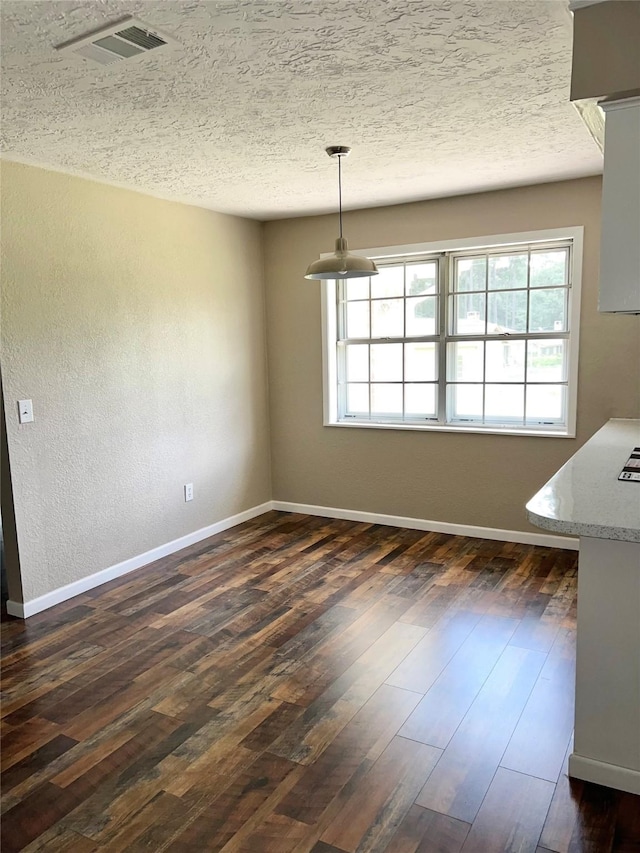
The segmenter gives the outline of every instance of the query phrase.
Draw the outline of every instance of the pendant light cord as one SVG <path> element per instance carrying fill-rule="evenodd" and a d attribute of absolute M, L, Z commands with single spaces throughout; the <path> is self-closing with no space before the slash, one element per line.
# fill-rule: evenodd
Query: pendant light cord
<path fill-rule="evenodd" d="M 340 239 L 342 239 L 343 235 L 342 205 L 342 194 L 341 171 L 341 164 L 342 156 L 338 155 L 337 160 L 338 158 L 339 184 L 339 231 Z"/>

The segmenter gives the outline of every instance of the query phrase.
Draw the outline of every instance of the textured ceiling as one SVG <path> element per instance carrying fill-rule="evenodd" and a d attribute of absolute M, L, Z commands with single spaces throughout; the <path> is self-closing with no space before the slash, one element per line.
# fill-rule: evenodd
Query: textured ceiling
<path fill-rule="evenodd" d="M 2 131 L 5 156 L 229 212 L 265 219 L 335 209 L 337 168 L 322 150 L 329 144 L 351 145 L 354 151 L 345 164 L 344 206 L 363 207 L 600 173 L 602 155 L 568 99 L 571 59 L 571 19 L 565 1 L 493 0 L 462 2 L 411 0 L 227 0 L 200 2 L 93 0 L 89 2 L 39 2 L 3 0 L 2 7 Z M 151 53 L 141 61 L 102 68 L 62 58 L 53 46 L 129 14 L 177 39 L 179 46 Z"/>

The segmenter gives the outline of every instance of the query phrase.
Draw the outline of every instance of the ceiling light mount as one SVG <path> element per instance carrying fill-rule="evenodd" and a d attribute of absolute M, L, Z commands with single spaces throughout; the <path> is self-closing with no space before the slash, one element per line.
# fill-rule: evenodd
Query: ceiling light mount
<path fill-rule="evenodd" d="M 350 154 L 351 149 L 347 146 L 328 146 L 325 150 L 328 155 L 333 158 L 337 158 L 346 157 Z"/>
<path fill-rule="evenodd" d="M 342 159 L 350 154 L 351 149 L 347 146 L 328 146 L 325 150 L 329 156 L 338 160 L 339 217 L 339 236 L 336 241 L 335 251 L 333 255 L 316 261 L 309 266 L 305 275 L 306 279 L 324 280 L 329 279 L 343 279 L 372 276 L 379 274 L 374 262 L 367 258 L 355 255 L 349 253 L 347 241 L 343 234 L 342 195 Z"/>

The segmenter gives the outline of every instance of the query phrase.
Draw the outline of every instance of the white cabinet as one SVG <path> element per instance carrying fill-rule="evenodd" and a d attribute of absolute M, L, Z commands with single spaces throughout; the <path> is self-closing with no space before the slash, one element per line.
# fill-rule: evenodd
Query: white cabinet
<path fill-rule="evenodd" d="M 617 476 L 633 448 L 640 445 L 640 420 L 612 419 L 586 443 L 527 504 L 529 521 L 544 529 L 579 536 L 575 729 L 574 747 L 569 759 L 569 776 L 640 795 L 640 497 L 637 493 L 637 484 L 619 480 Z"/>
<path fill-rule="evenodd" d="M 605 312 L 640 313 L 640 97 L 624 100 L 600 103 L 606 114 L 602 208 L 602 225 L 599 310 Z"/>

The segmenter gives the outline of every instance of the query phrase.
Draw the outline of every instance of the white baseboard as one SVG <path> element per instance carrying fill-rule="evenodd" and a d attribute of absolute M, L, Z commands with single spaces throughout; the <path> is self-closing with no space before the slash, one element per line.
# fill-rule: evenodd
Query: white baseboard
<path fill-rule="evenodd" d="M 354 510 L 302 504 L 283 501 L 268 501 L 261 504 L 93 574 L 24 603 L 9 600 L 6 605 L 8 614 L 24 619 L 92 589 L 232 527 L 272 510 L 297 513 L 448 534 L 574 550 L 578 550 L 578 539 L 553 535 L 456 524 L 401 516 L 378 514 Z"/>
<path fill-rule="evenodd" d="M 7 612 L 11 615 L 25 619 L 40 612 L 101 585 L 196 543 L 267 512 L 272 509 L 272 502 L 268 501 L 174 540 L 50 592 L 42 596 L 23 603 L 8 600 L 6 604 Z"/>
<path fill-rule="evenodd" d="M 575 778 L 634 794 L 640 795 L 640 771 L 592 759 L 572 753 L 569 757 L 569 776 Z"/>
<path fill-rule="evenodd" d="M 274 500 L 271 507 L 275 510 L 349 520 L 354 521 L 470 537 L 573 550 L 578 550 L 579 542 L 577 538 L 552 535 L 548 534 L 465 525 L 422 519 L 372 513 L 338 508 L 310 505 Z"/>

